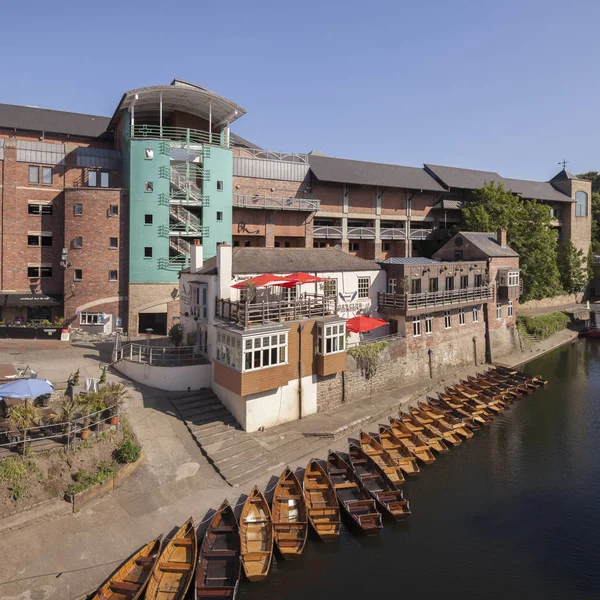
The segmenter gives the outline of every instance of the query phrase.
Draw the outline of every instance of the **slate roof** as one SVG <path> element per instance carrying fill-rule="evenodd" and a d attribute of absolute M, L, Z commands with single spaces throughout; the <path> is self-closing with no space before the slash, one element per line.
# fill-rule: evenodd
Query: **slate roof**
<path fill-rule="evenodd" d="M 380 270 L 381 268 L 377 263 L 354 256 L 340 250 L 332 248 L 271 248 L 233 247 L 232 252 L 232 273 L 236 275 L 247 274 L 270 273 L 282 274 L 298 272 L 320 273 L 329 272 Z M 204 262 L 203 268 L 197 274 L 217 274 L 216 257 L 212 257 Z M 183 271 L 189 273 L 189 268 Z"/>
<path fill-rule="evenodd" d="M 0 104 L 0 128 L 5 128 L 32 131 L 39 131 L 84 137 L 98 137 L 105 133 L 111 118 L 101 116 L 69 112 L 24 106 L 5 104 Z"/>
<path fill-rule="evenodd" d="M 519 255 L 511 248 L 509 246 L 503 247 L 498 243 L 496 234 L 488 232 L 458 232 L 465 240 L 477 247 L 480 251 L 489 257 L 518 257 Z M 452 243 L 451 239 L 448 243 Z"/>
<path fill-rule="evenodd" d="M 560 171 L 560 172 L 551 179 L 551 181 L 570 180 L 575 180 L 579 179 L 579 178 L 568 171 L 564 168 Z"/>
<path fill-rule="evenodd" d="M 435 165 L 429 164 L 424 164 L 425 170 L 429 172 L 443 182 L 446 186 L 451 188 L 476 189 L 483 187 L 486 182 L 497 182 L 501 183 L 503 179 L 498 173 L 485 171 Z"/>
<path fill-rule="evenodd" d="M 548 200 L 569 203 L 574 203 L 573 199 L 554 188 L 550 182 L 540 182 L 516 179 L 504 178 L 503 181 L 505 188 L 510 190 L 526 199 Z"/>
<path fill-rule="evenodd" d="M 443 187 L 421 168 L 410 167 L 320 156 L 314 153 L 308 155 L 310 168 L 312 172 L 319 180 L 340 183 L 389 187 L 406 188 L 415 190 L 444 191 Z"/>
<path fill-rule="evenodd" d="M 462 200 L 453 198 L 444 197 L 439 201 L 433 205 L 431 210 L 459 210 L 462 208 L 463 202 Z"/>
<path fill-rule="evenodd" d="M 439 263 L 439 261 L 427 258 L 419 257 L 392 257 L 381 261 L 377 261 L 381 264 L 389 264 L 393 265 L 402 264 L 424 264 Z"/>

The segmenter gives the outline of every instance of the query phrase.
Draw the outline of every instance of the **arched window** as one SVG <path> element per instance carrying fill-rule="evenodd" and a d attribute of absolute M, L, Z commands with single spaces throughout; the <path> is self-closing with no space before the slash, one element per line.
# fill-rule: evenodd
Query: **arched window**
<path fill-rule="evenodd" d="M 584 217 L 588 216 L 588 194 L 585 192 L 579 191 L 575 193 L 576 207 L 576 211 L 575 215 L 579 217 Z"/>

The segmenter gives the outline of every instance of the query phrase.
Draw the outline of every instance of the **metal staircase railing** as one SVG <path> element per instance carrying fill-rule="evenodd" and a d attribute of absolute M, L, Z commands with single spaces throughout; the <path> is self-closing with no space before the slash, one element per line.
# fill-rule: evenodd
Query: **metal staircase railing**
<path fill-rule="evenodd" d="M 179 253 L 189 255 L 191 254 L 191 244 L 185 240 L 179 237 L 171 236 L 169 238 L 169 244 L 170 248 Z"/>
<path fill-rule="evenodd" d="M 191 180 L 172 166 L 170 172 L 170 183 L 178 190 L 185 193 L 186 198 L 191 198 L 197 202 L 202 202 L 203 197 L 202 190 Z"/>

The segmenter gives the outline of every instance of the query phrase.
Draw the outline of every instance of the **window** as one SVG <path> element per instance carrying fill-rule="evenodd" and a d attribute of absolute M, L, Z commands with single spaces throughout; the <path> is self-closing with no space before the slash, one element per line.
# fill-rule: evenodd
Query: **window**
<path fill-rule="evenodd" d="M 87 313 L 85 312 L 80 314 L 80 325 L 95 325 L 103 323 L 103 317 L 102 313 Z"/>
<path fill-rule="evenodd" d="M 251 244 L 250 240 L 245 240 L 244 243 L 244 247 L 251 247 Z"/>
<path fill-rule="evenodd" d="M 109 281 L 117 281 L 118 279 L 118 271 L 116 270 L 109 270 Z"/>
<path fill-rule="evenodd" d="M 109 240 L 109 248 L 118 248 L 118 238 L 116 237 L 110 237 Z"/>
<path fill-rule="evenodd" d="M 467 289 L 468 287 L 468 275 L 462 275 L 460 278 L 460 289 Z"/>
<path fill-rule="evenodd" d="M 513 301 L 508 301 L 507 310 L 507 315 L 508 317 L 512 317 L 513 315 Z"/>
<path fill-rule="evenodd" d="M 109 208 L 109 217 L 118 216 L 119 212 L 119 208 L 118 205 L 110 205 Z"/>
<path fill-rule="evenodd" d="M 411 294 L 420 294 L 421 292 L 421 279 L 412 279 L 411 282 Z"/>
<path fill-rule="evenodd" d="M 384 252 L 389 251 L 391 246 L 389 242 L 383 242 L 382 245 L 382 249 Z"/>
<path fill-rule="evenodd" d="M 285 241 L 284 243 L 284 247 L 286 248 L 290 248 L 291 246 L 289 241 Z"/>
<path fill-rule="evenodd" d="M 393 294 L 395 294 L 397 289 L 397 279 L 395 278 L 389 278 L 388 281 L 388 293 Z"/>
<path fill-rule="evenodd" d="M 588 196 L 586 192 L 578 191 L 575 195 L 576 207 L 575 216 L 580 217 L 588 217 Z"/>
<path fill-rule="evenodd" d="M 561 209 L 555 208 L 551 208 L 550 210 L 551 218 L 555 220 L 560 221 L 562 217 L 562 213 Z"/>
<path fill-rule="evenodd" d="M 474 279 L 474 287 L 482 287 L 483 281 L 483 279 L 482 274 L 475 274 Z"/>
<path fill-rule="evenodd" d="M 216 215 L 216 219 L 218 222 L 223 221 L 223 212 L 219 211 L 217 211 Z"/>
<path fill-rule="evenodd" d="M 51 167 L 42 167 L 42 184 L 45 185 L 52 185 L 53 181 L 53 168 Z"/>
<path fill-rule="evenodd" d="M 509 271 L 508 274 L 508 286 L 519 286 L 519 271 Z"/>
<path fill-rule="evenodd" d="M 144 217 L 144 224 L 147 225 L 152 225 L 153 223 L 153 215 L 151 214 L 145 214 Z"/>
<path fill-rule="evenodd" d="M 48 247 L 52 246 L 52 234 L 50 233 L 40 232 L 42 233 L 28 233 L 28 246 L 33 247 Z"/>
<path fill-rule="evenodd" d="M 459 325 L 465 325 L 465 310 L 462 308 L 461 307 L 458 311 L 459 321 Z"/>
<path fill-rule="evenodd" d="M 325 279 L 323 283 L 323 294 L 325 298 L 335 298 L 337 295 L 337 279 Z"/>
<path fill-rule="evenodd" d="M 233 243 L 233 247 L 239 247 L 240 243 L 239 245 L 239 240 L 234 240 Z"/>
<path fill-rule="evenodd" d="M 28 265 L 27 270 L 27 278 L 52 278 L 52 267 L 49 265 Z"/>
<path fill-rule="evenodd" d="M 421 335 L 421 322 L 420 317 L 416 316 L 412 318 L 413 330 L 413 337 L 417 337 Z"/>
<path fill-rule="evenodd" d="M 449 311 L 444 311 L 444 327 L 447 329 L 451 328 L 451 312 Z"/>
<path fill-rule="evenodd" d="M 217 180 L 217 184 L 216 186 L 218 191 L 223 191 L 224 187 L 223 182 L 222 180 Z"/>
<path fill-rule="evenodd" d="M 433 329 L 433 316 L 430 314 L 426 314 L 425 317 L 425 333 L 427 334 L 431 334 Z"/>
<path fill-rule="evenodd" d="M 81 204 L 74 204 L 73 209 L 74 216 L 82 216 L 83 212 L 83 205 Z"/>
<path fill-rule="evenodd" d="M 350 251 L 355 252 L 359 252 L 360 250 L 360 243 L 358 242 L 351 242 L 350 245 Z"/>
<path fill-rule="evenodd" d="M 82 248 L 82 237 L 80 236 L 73 238 L 72 243 L 72 247 L 76 249 L 78 249 Z"/>
<path fill-rule="evenodd" d="M 28 214 L 36 216 L 52 216 L 52 204 L 28 203 Z"/>
<path fill-rule="evenodd" d="M 429 279 L 429 292 L 438 292 L 439 288 L 439 282 L 438 277 L 434 277 Z"/>
<path fill-rule="evenodd" d="M 358 277 L 358 298 L 360 299 L 369 298 L 370 277 Z"/>
<path fill-rule="evenodd" d="M 497 303 L 496 306 L 496 319 L 499 320 L 502 318 L 502 305 L 501 303 Z"/>
<path fill-rule="evenodd" d="M 454 259 L 457 260 L 462 260 L 463 256 L 463 251 L 461 250 L 455 250 L 454 253 Z"/>
<path fill-rule="evenodd" d="M 146 148 L 145 151 L 145 160 L 153 160 L 154 156 L 154 150 L 151 148 Z"/>
<path fill-rule="evenodd" d="M 217 330 L 216 356 L 217 360 L 242 372 L 255 370 L 287 363 L 287 333 L 266 334 L 250 337 L 243 337 L 226 332 Z"/>
<path fill-rule="evenodd" d="M 100 175 L 100 187 L 105 188 L 111 187 L 109 185 L 109 173 L 107 172 L 101 172 Z"/>
<path fill-rule="evenodd" d="M 151 247 L 144 247 L 144 258 L 152 258 L 153 254 L 153 248 Z"/>
<path fill-rule="evenodd" d="M 88 171 L 88 186 L 91 187 L 96 187 L 97 185 L 97 172 L 95 171 Z"/>
<path fill-rule="evenodd" d="M 452 276 L 447 276 L 445 280 L 445 289 L 446 291 L 450 291 L 454 290 L 454 277 Z"/>
<path fill-rule="evenodd" d="M 275 241 L 274 243 L 274 247 L 277 248 L 281 247 L 280 246 L 280 242 L 279 241 Z"/>
<path fill-rule="evenodd" d="M 153 192 L 153 183 L 152 181 L 148 181 L 144 183 L 144 192 Z"/>
<path fill-rule="evenodd" d="M 472 311 L 472 319 L 474 323 L 479 322 L 479 316 L 480 306 L 473 306 Z"/>
<path fill-rule="evenodd" d="M 345 323 L 341 322 L 339 323 L 331 324 L 317 323 L 317 353 L 321 355 L 326 355 L 345 351 L 345 341 L 346 337 Z"/>
<path fill-rule="evenodd" d="M 30 165 L 28 169 L 28 181 L 29 183 L 38 184 L 39 182 L 39 167 Z"/>
<path fill-rule="evenodd" d="M 208 286 L 204 284 L 197 286 L 191 286 L 192 300 L 190 307 L 191 316 L 196 317 L 202 320 L 207 320 L 208 316 Z"/>
<path fill-rule="evenodd" d="M 83 278 L 83 270 L 81 269 L 75 269 L 74 272 L 74 280 L 77 281 L 81 281 Z"/>

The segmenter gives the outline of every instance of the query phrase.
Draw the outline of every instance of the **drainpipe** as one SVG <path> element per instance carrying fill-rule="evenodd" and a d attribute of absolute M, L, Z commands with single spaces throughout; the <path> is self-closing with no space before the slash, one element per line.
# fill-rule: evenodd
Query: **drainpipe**
<path fill-rule="evenodd" d="M 473 336 L 472 341 L 473 341 L 474 361 L 475 366 L 479 365 L 478 364 L 477 357 L 477 340 L 476 336 Z"/>
<path fill-rule="evenodd" d="M 304 327 L 304 324 L 299 324 L 298 329 L 299 336 L 298 349 L 299 353 L 298 360 L 298 407 L 299 419 L 302 419 L 302 335 Z"/>
<path fill-rule="evenodd" d="M 430 347 L 428 350 L 428 354 L 429 368 L 430 378 L 433 379 L 433 374 L 432 359 L 433 351 Z"/>

